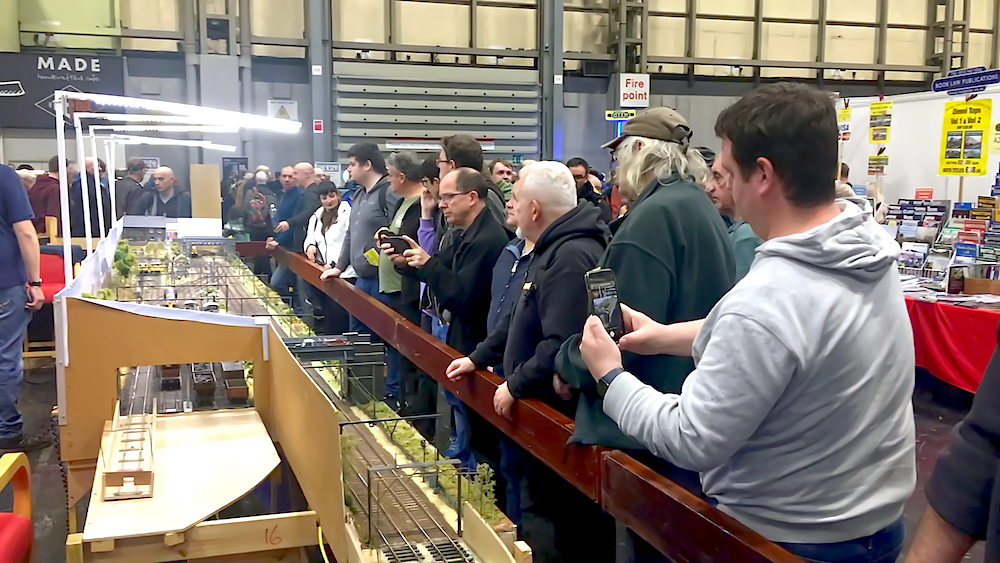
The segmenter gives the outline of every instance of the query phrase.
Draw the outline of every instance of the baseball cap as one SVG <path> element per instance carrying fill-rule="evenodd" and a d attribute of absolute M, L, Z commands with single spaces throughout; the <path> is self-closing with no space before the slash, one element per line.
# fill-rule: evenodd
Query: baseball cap
<path fill-rule="evenodd" d="M 686 120 L 675 110 L 666 106 L 646 109 L 622 125 L 622 135 L 604 144 L 602 148 L 616 149 L 625 138 L 632 136 L 637 136 L 677 143 L 686 148 L 692 135 L 692 131 Z"/>

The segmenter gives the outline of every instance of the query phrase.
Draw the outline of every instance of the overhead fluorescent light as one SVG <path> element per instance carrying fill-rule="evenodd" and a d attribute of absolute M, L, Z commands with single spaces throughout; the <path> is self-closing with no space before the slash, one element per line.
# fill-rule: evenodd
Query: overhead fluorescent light
<path fill-rule="evenodd" d="M 121 107 L 146 110 L 202 119 L 207 123 L 230 125 L 236 125 L 246 128 L 267 130 L 285 133 L 297 133 L 301 128 L 300 122 L 232 111 L 163 101 L 102 94 L 57 90 L 54 94 L 54 103 L 61 104 L 63 99 L 89 101 L 102 106 Z"/>
<path fill-rule="evenodd" d="M 238 133 L 239 127 L 216 125 L 174 125 L 148 124 L 146 125 L 96 125 L 88 127 L 91 131 L 104 130 L 108 130 L 116 132 L 166 132 L 183 133 L 188 132 L 211 133 Z"/>
<path fill-rule="evenodd" d="M 131 145 L 149 145 L 180 146 L 197 147 L 205 149 L 218 150 L 228 152 L 236 152 L 237 146 L 217 144 L 210 141 L 200 140 L 171 139 L 130 135 L 118 135 L 112 134 L 110 137 L 111 140 L 120 144 Z"/>

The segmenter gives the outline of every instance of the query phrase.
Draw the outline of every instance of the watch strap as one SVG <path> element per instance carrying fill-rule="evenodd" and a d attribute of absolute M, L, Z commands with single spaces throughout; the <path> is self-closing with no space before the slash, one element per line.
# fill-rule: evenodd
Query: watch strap
<path fill-rule="evenodd" d="M 619 375 L 625 371 L 623 368 L 614 368 L 599 379 L 597 383 L 597 393 L 599 397 L 603 398 L 610 387 L 614 379 Z"/>
<path fill-rule="evenodd" d="M 38 280 L 36 281 L 30 281 L 29 280 L 28 285 L 32 287 L 41 287 L 42 283 L 42 280 Z"/>

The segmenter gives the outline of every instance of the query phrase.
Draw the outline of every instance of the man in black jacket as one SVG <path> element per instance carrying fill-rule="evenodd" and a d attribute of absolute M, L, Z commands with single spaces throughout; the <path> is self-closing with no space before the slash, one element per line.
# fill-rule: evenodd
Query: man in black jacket
<path fill-rule="evenodd" d="M 114 219 L 111 215 L 111 196 L 107 185 L 106 164 L 99 158 L 97 162 L 92 158 L 88 156 L 85 160 L 86 171 L 79 176 L 69 188 L 69 201 L 71 232 L 73 237 L 86 237 L 82 182 L 86 173 L 88 184 L 88 191 L 90 230 L 90 236 L 96 238 L 103 238 L 109 231 Z M 97 198 L 98 189 L 101 193 L 102 203 L 99 210 Z M 101 217 L 103 212 L 103 232 L 101 228 Z M 99 173 L 95 176 L 95 166 Z"/>
<path fill-rule="evenodd" d="M 293 246 L 297 251 L 301 251 L 304 241 L 306 229 L 310 218 L 321 205 L 317 190 L 318 186 L 312 164 L 305 162 L 300 162 L 293 167 L 293 174 L 297 185 L 305 190 L 295 209 L 294 215 L 286 220 L 278 223 L 274 229 L 276 233 L 281 233 L 287 230 L 292 230 Z"/>
<path fill-rule="evenodd" d="M 179 186 L 172 170 L 168 167 L 158 167 L 151 176 L 156 188 L 152 191 L 147 191 L 140 196 L 130 214 L 135 215 L 165 216 L 172 218 L 191 218 L 191 198 L 190 193 L 184 190 Z"/>
<path fill-rule="evenodd" d="M 465 168 L 448 173 L 442 180 L 438 192 L 439 207 L 445 218 L 454 229 L 450 242 L 432 257 L 408 236 L 410 247 L 403 255 L 393 254 L 388 255 L 400 268 L 401 273 L 424 282 L 433 293 L 441 308 L 449 313 L 450 322 L 447 328 L 446 343 L 463 354 L 470 354 L 487 335 L 486 323 L 489 311 L 492 268 L 509 239 L 509 233 L 486 211 L 487 186 L 485 177 L 476 170 Z M 455 412 L 455 425 L 458 456 L 467 468 L 475 468 L 475 459 L 469 447 L 470 438 L 463 404 L 448 393 L 449 400 Z"/>
<path fill-rule="evenodd" d="M 575 157 L 568 160 L 566 164 L 572 174 L 576 184 L 579 199 L 584 200 L 600 209 L 600 220 L 609 225 L 612 220 L 612 210 L 610 204 L 603 196 L 603 191 L 599 181 L 591 170 L 588 163 L 583 158 Z"/>
<path fill-rule="evenodd" d="M 145 161 L 138 158 L 128 160 L 126 167 L 126 174 L 124 178 L 116 182 L 115 190 L 115 195 L 116 219 L 121 218 L 131 210 L 143 193 L 143 188 L 141 184 L 147 170 Z"/>
<path fill-rule="evenodd" d="M 1000 348 L 997 348 L 988 364 L 968 415 L 953 431 L 952 441 L 940 455 L 933 473 L 926 486 L 928 505 L 905 563 L 959 563 L 977 540 L 986 540 L 985 562 L 1000 561 L 1000 481 Z"/>
<path fill-rule="evenodd" d="M 572 416 L 574 406 L 567 388 L 560 386 L 562 397 L 556 395 L 554 365 L 555 357 L 563 341 L 582 329 L 588 314 L 588 296 L 583 275 L 596 266 L 607 245 L 608 231 L 598 218 L 599 210 L 586 202 L 577 202 L 575 183 L 567 167 L 557 162 L 539 162 L 525 168 L 513 188 L 510 209 L 525 240 L 534 247 L 522 291 L 514 307 L 470 356 L 452 362 L 446 373 L 449 378 L 458 379 L 476 368 L 494 365 L 502 356 L 506 381 L 496 391 L 493 403 L 498 414 L 511 418 L 511 409 L 518 398 L 539 398 Z M 536 561 L 601 561 L 613 559 L 613 552 L 597 555 L 602 548 L 607 551 L 613 547 L 613 536 L 601 542 L 580 542 L 578 535 L 581 526 L 609 534 L 611 526 L 590 527 L 600 516 L 600 509 L 543 465 L 533 460 L 528 462 L 525 503 L 522 507 L 523 534 L 532 547 Z"/>

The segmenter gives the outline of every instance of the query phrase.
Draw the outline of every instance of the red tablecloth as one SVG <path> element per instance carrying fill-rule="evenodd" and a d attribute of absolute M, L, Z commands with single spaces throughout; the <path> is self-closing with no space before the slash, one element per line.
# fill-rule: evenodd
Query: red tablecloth
<path fill-rule="evenodd" d="M 997 345 L 997 326 L 1000 319 L 1000 311 L 972 308 L 943 303 L 931 303 L 906 297 L 906 304 L 910 318 L 914 337 L 916 365 L 925 369 L 938 378 L 954 386 L 974 393 L 978 387 L 985 369 Z"/>

